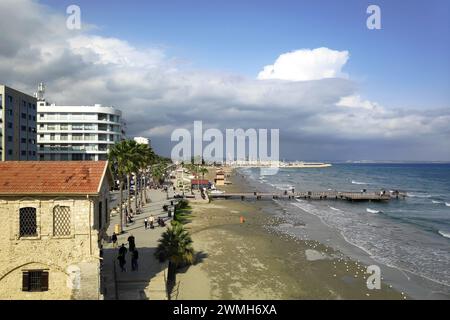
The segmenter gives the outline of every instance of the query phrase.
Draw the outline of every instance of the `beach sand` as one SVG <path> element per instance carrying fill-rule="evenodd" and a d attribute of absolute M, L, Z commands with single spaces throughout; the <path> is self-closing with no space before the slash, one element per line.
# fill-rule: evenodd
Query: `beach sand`
<path fill-rule="evenodd" d="M 296 299 L 405 299 L 403 295 L 383 284 L 381 290 L 369 290 L 366 284 L 367 274 L 365 274 L 366 267 L 345 257 L 340 253 L 316 241 L 301 241 L 273 231 L 266 226 L 283 223 L 266 212 L 279 209 L 270 201 L 216 200 L 208 204 L 191 203 L 192 213 L 186 227 L 190 231 L 198 258 L 196 264 L 181 270 L 177 276 L 178 287 L 174 290 L 173 299 Z M 233 184 L 219 188 L 228 192 L 237 191 L 251 191 L 239 176 L 232 174 Z M 244 217 L 245 223 L 240 223 L 240 217 Z"/>

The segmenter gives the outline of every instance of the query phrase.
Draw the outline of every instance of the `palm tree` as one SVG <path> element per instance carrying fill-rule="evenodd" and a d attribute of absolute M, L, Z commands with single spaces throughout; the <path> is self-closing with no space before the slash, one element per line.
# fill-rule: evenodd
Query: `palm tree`
<path fill-rule="evenodd" d="M 208 173 L 209 172 L 207 168 L 206 167 L 202 167 L 198 170 L 202 175 L 202 179 L 204 179 L 204 175 Z"/>
<path fill-rule="evenodd" d="M 136 177 L 135 182 L 135 192 L 136 190 L 135 199 L 135 209 L 137 210 L 137 205 L 138 195 L 141 199 L 142 204 L 142 196 L 145 189 L 145 185 L 142 189 L 142 183 L 141 178 L 145 173 L 148 168 L 154 160 L 155 156 L 153 151 L 148 145 L 142 144 L 138 144 L 135 151 L 136 153 L 136 166 L 137 170 L 135 173 Z"/>
<path fill-rule="evenodd" d="M 189 233 L 184 229 L 183 225 L 179 223 L 175 223 L 172 227 L 169 227 L 162 235 L 155 253 L 155 257 L 159 259 L 162 262 L 169 260 L 167 285 L 170 286 L 176 283 L 176 271 L 179 266 L 183 264 L 192 264 L 194 261 L 194 250 L 192 244 L 193 242 Z"/>
<path fill-rule="evenodd" d="M 120 200 L 121 230 L 125 221 L 126 224 L 126 218 L 124 214 L 122 209 L 123 197 L 123 186 L 125 178 L 126 177 L 127 184 L 128 188 L 128 209 L 131 205 L 130 194 L 130 177 L 132 173 L 136 170 L 136 158 L 137 160 L 136 147 L 137 143 L 133 140 L 125 140 L 117 143 L 111 148 L 109 152 L 108 157 L 110 161 L 111 168 L 116 170 L 117 176 L 119 180 L 120 196 Z"/>

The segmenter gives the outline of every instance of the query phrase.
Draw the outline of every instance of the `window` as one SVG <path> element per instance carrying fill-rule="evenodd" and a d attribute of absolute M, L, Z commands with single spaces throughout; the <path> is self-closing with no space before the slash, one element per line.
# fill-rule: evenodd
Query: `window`
<path fill-rule="evenodd" d="M 21 143 L 26 143 L 27 139 L 26 141 L 26 138 L 21 138 Z"/>
<path fill-rule="evenodd" d="M 22 119 L 27 119 L 27 117 L 26 113 L 22 113 L 21 115 Z"/>
<path fill-rule="evenodd" d="M 68 124 L 61 124 L 60 126 L 60 130 L 69 130 Z"/>
<path fill-rule="evenodd" d="M 26 131 L 26 126 L 21 126 L 21 130 L 24 131 Z"/>
<path fill-rule="evenodd" d="M 8 142 L 12 142 L 13 141 L 13 137 L 12 136 L 8 136 L 8 138 L 7 136 Z"/>
<path fill-rule="evenodd" d="M 21 208 L 20 211 L 20 237 L 33 237 L 37 236 L 37 229 L 36 212 L 36 208 L 27 207 L 25 208 Z"/>
<path fill-rule="evenodd" d="M 27 271 L 24 271 L 22 275 L 22 291 L 37 292 L 48 291 L 48 284 L 49 274 L 47 271 L 39 270 L 31 270 Z"/>
<path fill-rule="evenodd" d="M 22 150 L 21 152 L 21 156 L 26 156 L 26 151 Z"/>
<path fill-rule="evenodd" d="M 69 236 L 71 233 L 71 219 L 70 208 L 67 206 L 56 206 L 53 211 L 53 235 L 56 236 Z"/>
<path fill-rule="evenodd" d="M 80 161 L 83 160 L 83 155 L 81 154 L 72 154 L 72 160 L 76 161 Z"/>
<path fill-rule="evenodd" d="M 83 140 L 82 134 L 72 134 L 72 140 L 76 140 L 78 141 Z"/>
<path fill-rule="evenodd" d="M 13 124 L 10 122 L 8 122 L 7 125 L 8 128 L 11 129 L 13 128 Z"/>

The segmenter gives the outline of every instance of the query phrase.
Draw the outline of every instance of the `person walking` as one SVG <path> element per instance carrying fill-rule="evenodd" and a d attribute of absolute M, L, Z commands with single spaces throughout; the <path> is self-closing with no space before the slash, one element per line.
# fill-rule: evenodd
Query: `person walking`
<path fill-rule="evenodd" d="M 139 250 L 135 249 L 134 250 L 132 253 L 131 263 L 132 271 L 138 271 L 138 260 L 139 256 L 138 251 Z"/>
<path fill-rule="evenodd" d="M 117 246 L 117 236 L 115 232 L 114 231 L 111 237 L 112 242 L 113 246 L 113 248 L 116 248 Z"/>
<path fill-rule="evenodd" d="M 148 224 L 148 220 L 146 217 L 144 220 L 144 224 L 145 230 L 147 230 Z"/>
<path fill-rule="evenodd" d="M 129 248 L 131 254 L 135 249 L 136 245 L 135 247 L 135 238 L 132 233 L 128 238 L 127 241 L 128 239 Z"/>
<path fill-rule="evenodd" d="M 150 228 L 153 229 L 154 229 L 154 219 L 153 215 L 151 215 L 149 220 L 150 224 Z"/>
<path fill-rule="evenodd" d="M 125 258 L 127 251 L 124 244 L 123 243 L 119 249 L 119 254 L 117 259 L 119 260 L 119 264 L 121 269 L 121 272 L 126 272 L 126 267 L 125 269 L 126 263 L 126 258 Z"/>

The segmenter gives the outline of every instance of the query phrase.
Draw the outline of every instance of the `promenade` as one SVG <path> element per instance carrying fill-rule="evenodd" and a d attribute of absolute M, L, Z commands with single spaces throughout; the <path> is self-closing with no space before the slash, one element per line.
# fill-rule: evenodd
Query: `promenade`
<path fill-rule="evenodd" d="M 139 266 L 138 271 L 131 271 L 131 255 L 129 251 L 126 256 L 126 272 L 121 272 L 117 258 L 118 254 L 118 249 L 113 248 L 112 243 L 104 243 L 102 277 L 106 300 L 162 300 L 167 299 L 165 287 L 165 277 L 167 273 L 167 263 L 161 263 L 154 257 L 154 253 L 161 235 L 167 229 L 164 227 L 157 227 L 155 222 L 155 228 L 145 230 L 144 225 L 144 219 L 153 215 L 156 223 L 157 216 L 167 218 L 167 213 L 163 212 L 162 206 L 171 202 L 166 199 L 166 192 L 159 190 L 147 190 L 147 197 L 151 200 L 143 207 L 143 213 L 134 216 L 134 223 L 124 226 L 124 233 L 118 236 L 118 248 L 123 242 L 128 247 L 128 243 L 127 238 L 131 235 L 135 236 L 136 247 L 139 254 L 139 258 L 138 262 Z M 108 231 L 110 237 L 113 233 L 115 224 L 119 224 L 119 214 L 114 214 L 111 219 Z"/>

